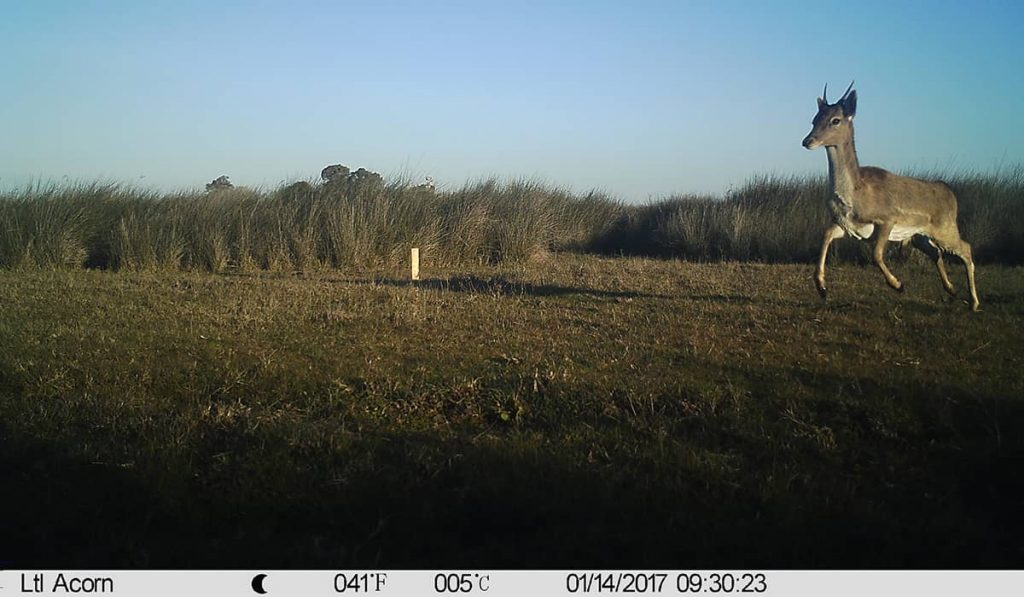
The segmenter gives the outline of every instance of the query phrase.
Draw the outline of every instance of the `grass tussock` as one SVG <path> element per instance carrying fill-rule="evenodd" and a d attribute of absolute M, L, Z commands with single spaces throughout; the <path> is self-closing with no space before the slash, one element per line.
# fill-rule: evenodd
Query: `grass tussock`
<path fill-rule="evenodd" d="M 320 186 L 301 182 L 275 190 L 259 191 L 241 188 L 162 195 L 115 185 L 38 186 L 0 196 L 0 268 L 64 268 L 75 267 L 145 270 L 180 269 L 218 272 L 228 270 L 310 270 L 345 267 L 387 267 L 403 263 L 413 245 L 435 266 L 529 261 L 555 250 L 683 258 L 698 261 L 806 262 L 815 259 L 828 218 L 822 202 L 829 192 L 824 177 L 760 175 L 726 196 L 676 196 L 642 205 L 630 205 L 598 193 L 579 194 L 535 182 L 487 180 L 465 184 L 461 189 L 438 193 L 402 182 L 388 183 L 377 177 L 350 177 Z M 924 175 L 948 182 L 960 198 L 960 228 L 981 262 L 1024 263 L 1024 167 L 987 174 Z M 865 260 L 867 254 L 862 244 L 842 240 L 834 246 L 838 260 Z"/>

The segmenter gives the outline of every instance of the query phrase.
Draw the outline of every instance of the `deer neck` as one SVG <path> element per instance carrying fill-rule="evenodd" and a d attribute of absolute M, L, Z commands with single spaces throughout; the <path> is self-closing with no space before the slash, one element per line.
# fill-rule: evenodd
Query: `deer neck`
<path fill-rule="evenodd" d="M 860 182 L 860 168 L 852 135 L 850 140 L 839 145 L 830 146 L 826 147 L 829 169 L 829 179 L 834 192 L 845 204 L 851 204 L 855 199 L 855 192 Z"/>

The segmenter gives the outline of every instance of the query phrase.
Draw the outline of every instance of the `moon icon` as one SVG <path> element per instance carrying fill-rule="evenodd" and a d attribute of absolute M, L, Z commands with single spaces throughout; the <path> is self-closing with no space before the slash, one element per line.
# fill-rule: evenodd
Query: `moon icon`
<path fill-rule="evenodd" d="M 259 594 L 267 594 L 267 590 L 264 588 L 263 584 L 268 574 L 262 574 L 262 573 L 253 577 L 251 584 L 253 591 Z"/>

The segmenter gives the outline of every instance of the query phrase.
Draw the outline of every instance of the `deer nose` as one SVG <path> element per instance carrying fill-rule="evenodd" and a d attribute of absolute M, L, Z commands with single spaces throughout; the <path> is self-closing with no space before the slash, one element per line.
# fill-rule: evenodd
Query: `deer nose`
<path fill-rule="evenodd" d="M 811 146 L 814 141 L 814 139 L 812 135 L 807 135 L 809 136 L 805 137 L 802 143 L 803 147 L 808 148 L 806 149 L 811 149 Z"/>

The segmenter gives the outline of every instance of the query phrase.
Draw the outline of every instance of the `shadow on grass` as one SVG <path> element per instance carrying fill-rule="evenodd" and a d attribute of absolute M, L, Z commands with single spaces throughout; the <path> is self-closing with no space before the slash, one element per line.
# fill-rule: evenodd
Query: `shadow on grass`
<path fill-rule="evenodd" d="M 0 426 L 0 476 L 4 481 L 0 560 L 5 567 L 316 568 L 653 568 L 872 568 L 1019 567 L 1024 560 L 1022 548 L 1020 453 L 999 453 L 983 449 L 937 454 L 905 489 L 886 485 L 900 477 L 892 471 L 852 500 L 817 492 L 843 485 L 851 470 L 822 468 L 784 495 L 767 497 L 736 483 L 712 481 L 684 467 L 651 470 L 627 465 L 597 467 L 536 448 L 519 452 L 504 444 L 480 446 L 413 433 L 366 433 L 354 447 L 357 454 L 372 454 L 372 466 L 340 478 L 328 473 L 337 454 L 312 452 L 293 457 L 305 463 L 301 471 L 264 470 L 254 479 L 240 468 L 197 480 L 195 475 L 180 475 L 181 483 L 156 482 L 131 469 L 99 466 L 71 458 L 62 447 L 14 435 Z M 942 509 L 915 502 L 930 492 L 944 500 Z M 1007 403 L 1011 423 L 1024 419 L 1024 407 Z"/>
<path fill-rule="evenodd" d="M 376 284 L 399 287 L 411 287 L 443 291 L 510 296 L 535 296 L 540 297 L 574 295 L 614 299 L 651 298 L 664 299 L 677 298 L 667 295 L 646 293 L 634 291 L 614 291 L 546 284 L 539 284 L 510 280 L 503 276 L 480 277 L 472 275 L 460 275 L 446 278 L 433 278 L 416 281 L 387 278 L 374 280 Z"/>
<path fill-rule="evenodd" d="M 155 509 L 154 490 L 128 470 L 85 462 L 71 457 L 45 442 L 12 436 L 8 429 L 0 425 L 0 476 L 4 487 L 0 494 L 0 568 L 55 564 L 65 567 L 147 566 L 144 544 L 155 541 L 172 545 L 177 543 L 169 527 L 162 534 L 151 524 L 158 513 Z"/>
<path fill-rule="evenodd" d="M 813 517 L 841 516 L 846 524 L 836 524 L 832 536 L 861 547 L 851 549 L 846 560 L 837 557 L 826 538 L 812 557 L 826 567 L 977 568 L 1019 568 L 1024 562 L 1024 442 L 1024 401 L 1009 389 L 916 381 L 903 384 L 867 377 L 830 375 L 796 368 L 745 369 L 707 362 L 701 366 L 718 369 L 724 379 L 744 379 L 751 391 L 742 397 L 739 407 L 745 417 L 781 423 L 771 430 L 773 440 L 757 449 L 750 464 L 755 470 L 774 469 L 781 477 L 795 472 L 796 488 L 808 494 L 780 500 L 782 518 L 801 512 Z M 785 451 L 799 456 L 786 465 L 776 444 L 787 444 Z M 798 536 L 809 520 L 796 520 L 786 525 Z M 831 501 L 834 506 L 822 508 L 818 500 Z"/>
<path fill-rule="evenodd" d="M 415 288 L 463 293 L 484 294 L 503 296 L 528 296 L 545 297 L 575 295 L 613 299 L 652 298 L 659 299 L 673 299 L 679 297 L 662 294 L 654 294 L 635 291 L 615 291 L 547 284 L 536 284 L 512 280 L 504 276 L 491 276 L 483 277 L 470 274 L 449 276 L 445 278 L 431 278 L 415 281 L 408 279 L 381 277 L 324 279 L 343 284 Z M 217 275 L 232 278 L 253 278 L 292 279 L 304 277 L 302 273 L 230 272 L 222 272 Z"/>

